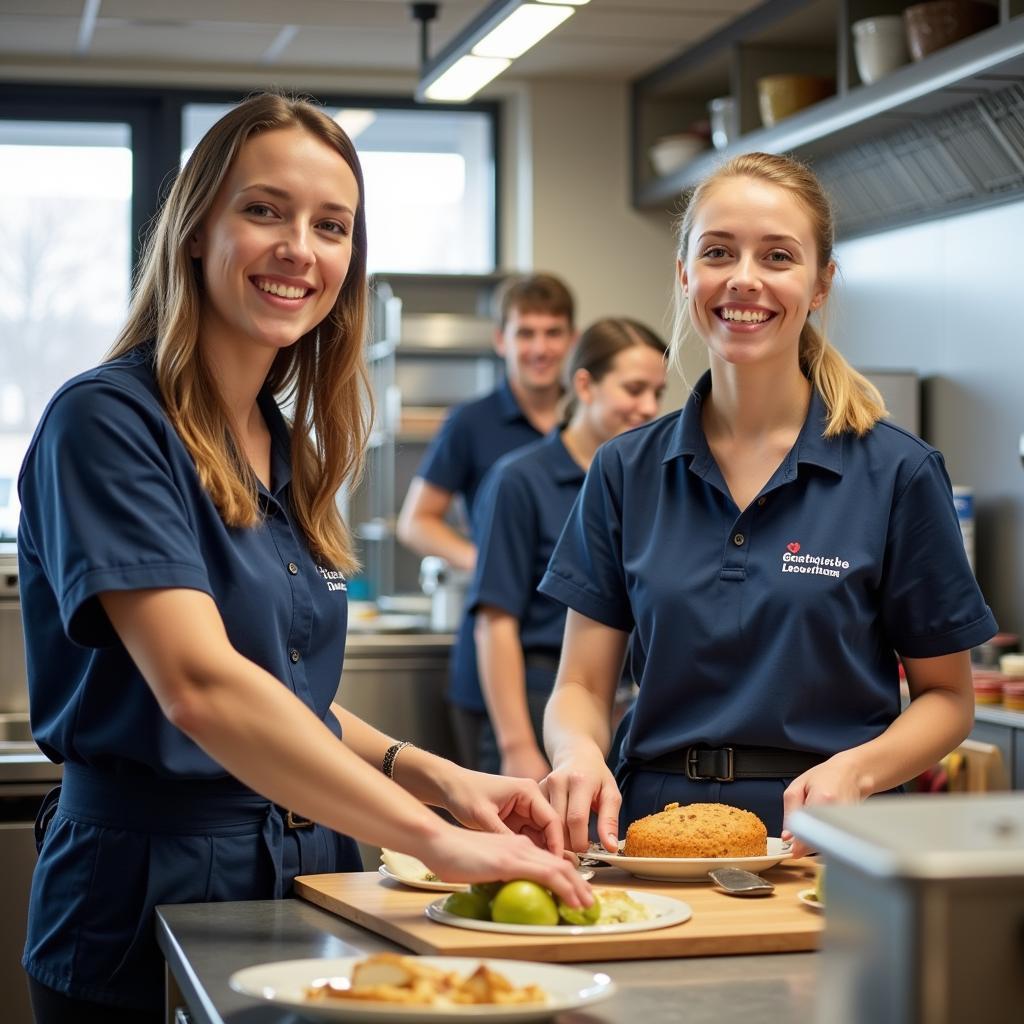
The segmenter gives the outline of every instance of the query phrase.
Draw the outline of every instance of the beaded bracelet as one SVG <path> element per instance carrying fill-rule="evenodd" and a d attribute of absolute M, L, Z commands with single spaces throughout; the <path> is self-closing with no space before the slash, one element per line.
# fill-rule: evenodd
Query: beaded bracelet
<path fill-rule="evenodd" d="M 388 779 L 393 779 L 395 761 L 398 755 L 405 747 L 413 745 L 409 740 L 395 743 L 388 748 L 384 756 L 382 763 L 382 772 Z"/>

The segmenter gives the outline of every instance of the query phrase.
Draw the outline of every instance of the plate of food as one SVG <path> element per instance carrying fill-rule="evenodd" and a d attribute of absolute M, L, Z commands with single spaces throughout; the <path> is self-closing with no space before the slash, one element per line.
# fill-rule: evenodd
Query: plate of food
<path fill-rule="evenodd" d="M 608 935 L 654 930 L 683 923 L 692 916 L 691 907 L 685 902 L 669 897 L 636 891 L 600 888 L 594 890 L 596 900 L 592 911 L 570 910 L 560 906 L 548 891 L 532 882 L 516 881 L 502 886 L 490 901 L 475 907 L 470 904 L 479 887 L 475 887 L 470 893 L 436 899 L 425 908 L 426 916 L 437 923 L 473 930 L 536 936 Z M 510 913 L 503 913 L 497 908 L 506 895 Z"/>
<path fill-rule="evenodd" d="M 379 875 L 384 879 L 417 889 L 442 892 L 464 892 L 470 889 L 470 884 L 443 881 L 421 861 L 414 857 L 387 849 L 381 849 L 381 863 L 378 868 Z M 591 869 L 579 868 L 579 874 L 585 880 L 592 878 L 595 872 Z"/>
<path fill-rule="evenodd" d="M 469 884 L 444 882 L 421 861 L 414 857 L 384 848 L 381 852 L 381 863 L 377 872 L 384 878 L 413 888 L 434 891 L 447 892 L 468 891 Z"/>
<path fill-rule="evenodd" d="M 819 897 L 815 888 L 807 888 L 798 891 L 797 896 L 800 902 L 814 911 L 821 912 L 825 911 L 825 904 Z"/>
<path fill-rule="evenodd" d="M 790 856 L 790 844 L 780 838 L 768 837 L 764 825 L 757 816 L 748 811 L 722 804 L 669 804 L 663 811 L 634 821 L 628 828 L 618 853 L 610 853 L 601 847 L 593 846 L 585 855 L 592 860 L 623 869 L 636 877 L 655 880 L 708 880 L 708 872 L 717 868 L 730 867 L 756 872 L 775 866 Z"/>
<path fill-rule="evenodd" d="M 608 976 L 565 966 L 526 961 L 495 960 L 461 957 L 409 956 L 386 953 L 371 956 L 283 961 L 252 966 L 235 972 L 228 981 L 234 991 L 292 1010 L 305 1018 L 341 1021 L 399 1021 L 408 1024 L 458 1024 L 468 1019 L 483 1019 L 495 1024 L 545 1019 L 564 1011 L 587 1007 L 612 995 L 616 988 Z"/>

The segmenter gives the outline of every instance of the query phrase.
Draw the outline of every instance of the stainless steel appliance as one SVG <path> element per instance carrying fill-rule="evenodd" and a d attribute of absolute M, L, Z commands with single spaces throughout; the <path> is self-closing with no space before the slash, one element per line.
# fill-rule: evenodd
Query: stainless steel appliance
<path fill-rule="evenodd" d="M 857 806 L 818 806 L 800 811 L 792 820 L 792 829 L 825 856 L 824 898 L 827 923 L 817 1019 L 822 1024 L 955 1024 L 966 1021 L 1000 1024 L 1020 1021 L 1024 1012 L 1024 793 L 879 797 Z"/>
<path fill-rule="evenodd" d="M 3 995 L 3 1018 L 6 1024 L 31 1024 L 32 1020 L 25 977 L 20 964 L 25 935 L 29 888 L 36 857 L 33 827 L 36 813 L 45 794 L 60 781 L 61 767 L 48 761 L 32 740 L 28 717 L 28 696 L 17 585 L 17 566 L 13 546 L 0 551 L 0 907 L 4 908 L 0 924 L 0 991 Z"/>

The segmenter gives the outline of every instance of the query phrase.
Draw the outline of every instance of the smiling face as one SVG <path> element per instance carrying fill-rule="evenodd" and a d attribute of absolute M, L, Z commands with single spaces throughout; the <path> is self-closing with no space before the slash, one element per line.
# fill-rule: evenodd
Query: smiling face
<path fill-rule="evenodd" d="M 503 329 L 496 335 L 495 346 L 497 353 L 504 358 L 507 378 L 529 392 L 556 389 L 560 384 L 563 365 L 575 339 L 575 334 L 567 315 L 538 311 L 526 311 L 513 308 L 509 313 Z"/>
<path fill-rule="evenodd" d="M 711 358 L 734 364 L 774 361 L 786 363 L 798 360 L 800 334 L 810 311 L 818 308 L 826 297 L 833 267 L 820 268 L 811 220 L 806 210 L 789 191 L 771 183 L 745 177 L 733 177 L 716 184 L 703 198 L 695 214 L 684 261 L 679 264 L 680 283 L 688 299 L 690 321 L 708 346 Z"/>
<path fill-rule="evenodd" d="M 602 443 L 623 432 L 648 422 L 658 415 L 660 401 L 666 384 L 666 370 L 664 354 L 645 344 L 635 344 L 617 353 L 607 371 L 599 380 L 595 380 L 586 369 L 577 370 L 573 384 L 579 401 L 579 412 L 596 438 Z"/>
<path fill-rule="evenodd" d="M 190 254 L 201 261 L 204 285 L 199 337 L 204 345 L 256 345 L 265 348 L 271 358 L 317 326 L 333 309 L 346 276 L 352 254 L 353 223 L 360 198 L 356 177 L 344 158 L 332 147 L 299 127 L 266 131 L 251 137 L 242 146 L 190 247 Z"/>

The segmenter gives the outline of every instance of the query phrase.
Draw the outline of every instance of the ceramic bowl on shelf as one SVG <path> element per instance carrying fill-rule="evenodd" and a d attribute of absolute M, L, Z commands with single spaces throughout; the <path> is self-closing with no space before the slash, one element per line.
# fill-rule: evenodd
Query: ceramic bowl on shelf
<path fill-rule="evenodd" d="M 906 8 L 903 13 L 909 50 L 914 61 L 919 61 L 931 53 L 959 40 L 995 25 L 998 18 L 997 7 L 979 0 L 930 0 Z"/>
<path fill-rule="evenodd" d="M 730 96 L 722 96 L 711 99 L 708 103 L 708 109 L 712 143 L 715 149 L 725 149 L 738 135 L 738 126 L 736 122 L 736 107 L 734 98 Z"/>
<path fill-rule="evenodd" d="M 684 132 L 662 137 L 651 146 L 648 151 L 655 172 L 660 176 L 668 176 L 683 166 L 707 148 L 707 141 L 703 136 L 693 132 Z"/>
<path fill-rule="evenodd" d="M 856 67 L 861 81 L 865 84 L 871 84 L 898 68 L 910 62 L 910 58 L 903 19 L 899 14 L 866 18 L 855 22 L 851 26 Z"/>
<path fill-rule="evenodd" d="M 798 111 L 834 94 L 834 81 L 827 77 L 804 74 L 777 74 L 759 78 L 756 83 L 762 124 L 768 128 Z"/>

